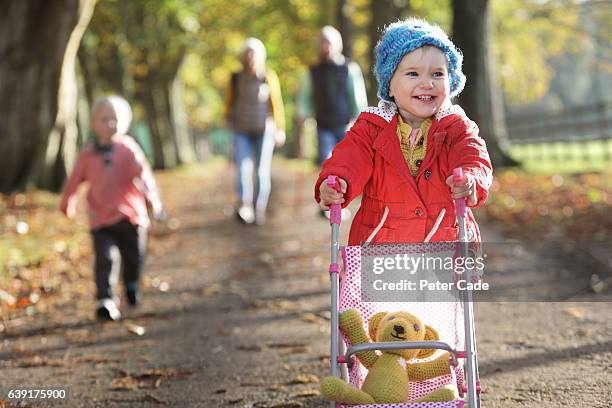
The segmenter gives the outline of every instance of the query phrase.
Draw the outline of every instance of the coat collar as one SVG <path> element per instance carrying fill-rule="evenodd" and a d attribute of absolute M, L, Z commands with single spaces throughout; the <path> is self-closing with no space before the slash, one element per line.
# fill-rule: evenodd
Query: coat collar
<path fill-rule="evenodd" d="M 376 123 L 384 128 L 386 124 L 390 124 L 396 116 L 398 111 L 396 103 L 384 100 L 380 100 L 377 107 L 368 107 L 363 111 L 371 114 L 370 117 L 371 121 Z M 433 120 L 432 127 L 436 126 L 439 123 L 442 127 L 446 127 L 460 118 L 467 118 L 466 114 L 460 106 L 452 104 L 449 100 L 439 109 Z"/>
<path fill-rule="evenodd" d="M 379 152 L 385 161 L 389 163 L 397 172 L 406 183 L 418 196 L 418 191 L 416 180 L 411 174 L 400 148 L 396 130 L 398 122 L 397 112 L 397 108 L 394 103 L 386 101 L 381 101 L 378 107 L 364 110 L 370 114 L 368 120 L 382 127 L 373 144 L 373 148 Z M 450 105 L 443 107 L 434 119 L 430 128 L 428 137 L 431 143 L 423 164 L 423 168 L 427 168 L 439 153 L 443 144 L 445 143 L 447 135 L 447 127 L 460 118 L 456 115 L 465 115 L 462 109 L 457 105 Z"/>

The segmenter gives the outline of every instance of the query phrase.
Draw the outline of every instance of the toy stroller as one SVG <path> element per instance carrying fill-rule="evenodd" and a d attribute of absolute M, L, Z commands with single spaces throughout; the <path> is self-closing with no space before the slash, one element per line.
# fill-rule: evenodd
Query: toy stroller
<path fill-rule="evenodd" d="M 331 259 L 330 267 L 332 308 L 331 315 L 331 377 L 325 379 L 346 387 L 353 394 L 369 396 L 361 393 L 361 386 L 365 389 L 364 378 L 368 372 L 364 366 L 372 367 L 366 361 L 379 358 L 375 351 L 401 350 L 402 355 L 411 357 L 397 360 L 404 367 L 415 361 L 445 362 L 447 371 L 444 375 L 435 375 L 431 378 L 415 378 L 406 383 L 408 390 L 402 391 L 409 402 L 391 403 L 362 402 L 360 397 L 350 404 L 331 402 L 329 407 L 424 408 L 480 408 L 480 386 L 478 374 L 472 292 L 462 289 L 452 301 L 438 302 L 399 302 L 377 301 L 367 297 L 362 290 L 361 262 L 365 252 L 383 254 L 390 249 L 414 253 L 425 250 L 450 251 L 456 255 L 467 257 L 469 252 L 465 221 L 466 206 L 465 199 L 455 200 L 459 232 L 458 243 L 412 244 L 400 244 L 380 245 L 374 249 L 355 246 L 339 248 L 340 204 L 331 204 L 330 224 L 332 228 Z M 369 343 L 363 325 L 363 320 L 370 321 L 370 338 L 374 341 L 371 325 L 383 311 L 399 316 L 405 310 L 418 315 L 421 320 L 414 324 L 415 329 L 433 326 L 436 337 L 426 337 L 420 341 L 393 341 L 385 340 Z M 349 309 L 355 319 L 349 325 L 358 326 L 358 337 L 365 340 L 353 345 L 355 338 L 346 334 L 346 312 L 338 313 Z M 452 387 L 455 391 L 452 398 L 427 399 L 427 395 L 433 395 L 443 387 Z M 330 176 L 327 180 L 328 185 L 339 190 L 338 177 Z M 338 260 L 339 252 L 344 258 L 344 271 L 341 282 Z M 375 383 L 376 387 L 391 387 L 386 379 Z M 457 181 L 462 178 L 461 169 L 455 169 L 453 175 Z M 467 268 L 465 278 L 467 282 L 472 282 L 472 271 Z M 372 388 L 373 381 L 368 380 L 367 387 Z M 403 354 L 405 349 L 409 354 Z"/>

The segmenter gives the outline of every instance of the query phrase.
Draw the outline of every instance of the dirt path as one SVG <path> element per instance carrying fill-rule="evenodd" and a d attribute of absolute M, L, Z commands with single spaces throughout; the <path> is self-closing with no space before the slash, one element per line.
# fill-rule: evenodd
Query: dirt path
<path fill-rule="evenodd" d="M 218 178 L 196 172 L 160 176 L 163 192 L 173 183 L 181 183 L 181 193 L 165 199 L 175 209 L 174 233 L 154 237 L 147 268 L 146 290 L 142 307 L 128 312 L 122 324 L 98 324 L 91 319 L 89 305 L 65 311 L 65 315 L 21 326 L 5 334 L 0 344 L 0 399 L 6 399 L 8 388 L 66 389 L 66 400 L 29 400 L 15 406 L 120 407 L 174 406 L 179 407 L 326 407 L 318 395 L 318 377 L 327 374 L 329 324 L 327 263 L 329 250 L 328 226 L 311 203 L 310 190 L 314 175 L 291 172 L 283 164 L 275 163 L 276 176 L 269 223 L 262 227 L 239 226 L 232 214 L 231 173 L 224 167 Z M 566 303 L 505 303 L 477 303 L 476 308 L 481 378 L 484 386 L 483 407 L 612 407 L 612 303 L 594 302 Z M 538 264 L 522 268 L 537 275 Z M 145 329 L 143 336 L 133 333 Z M 585 300 L 597 300 L 591 294 Z"/>

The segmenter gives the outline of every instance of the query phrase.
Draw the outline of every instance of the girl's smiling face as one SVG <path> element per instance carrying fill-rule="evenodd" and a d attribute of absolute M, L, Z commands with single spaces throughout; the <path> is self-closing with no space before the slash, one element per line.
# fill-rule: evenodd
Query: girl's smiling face
<path fill-rule="evenodd" d="M 413 128 L 418 128 L 424 120 L 436 114 L 440 108 L 449 97 L 450 92 L 449 88 L 448 63 L 445 54 L 435 46 L 423 46 L 405 55 L 400 62 L 390 82 L 389 95 L 393 97 L 403 119 Z"/>

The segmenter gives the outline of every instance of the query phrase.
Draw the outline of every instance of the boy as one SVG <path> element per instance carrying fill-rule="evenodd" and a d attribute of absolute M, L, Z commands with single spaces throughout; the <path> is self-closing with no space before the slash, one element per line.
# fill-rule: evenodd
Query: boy
<path fill-rule="evenodd" d="M 114 321 L 120 319 L 121 315 L 117 306 L 118 299 L 114 291 L 118 278 L 120 262 L 115 255 L 114 247 L 118 249 L 123 265 L 123 276 L 128 304 L 135 307 L 139 300 L 139 283 L 143 268 L 149 222 L 147 207 L 148 202 L 156 218 L 163 216 L 162 206 L 151 170 L 140 147 L 131 137 L 126 135 L 132 116 L 131 107 L 122 97 L 111 96 L 96 101 L 92 108 L 91 127 L 96 136 L 96 140 L 86 145 L 79 155 L 62 195 L 60 210 L 70 218 L 75 217 L 77 188 L 83 182 L 89 182 L 89 190 L 87 195 L 88 213 L 95 255 L 95 276 L 97 291 L 97 305 L 96 314 L 99 319 Z"/>

